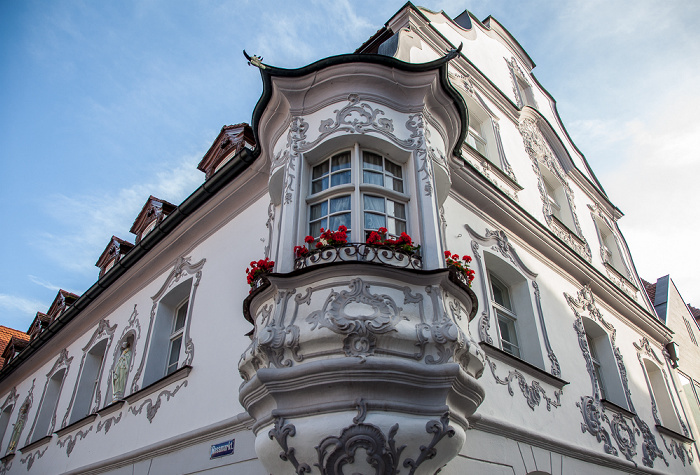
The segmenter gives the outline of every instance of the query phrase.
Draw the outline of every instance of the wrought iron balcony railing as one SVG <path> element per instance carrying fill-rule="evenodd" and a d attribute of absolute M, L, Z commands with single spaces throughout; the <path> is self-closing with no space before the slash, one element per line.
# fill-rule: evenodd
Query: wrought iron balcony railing
<path fill-rule="evenodd" d="M 301 269 L 318 264 L 324 264 L 336 262 L 370 262 L 390 265 L 395 267 L 421 270 L 423 266 L 421 256 L 415 252 L 407 252 L 392 246 L 362 243 L 348 243 L 338 246 L 328 246 L 310 251 L 306 254 L 295 259 L 295 269 Z"/>

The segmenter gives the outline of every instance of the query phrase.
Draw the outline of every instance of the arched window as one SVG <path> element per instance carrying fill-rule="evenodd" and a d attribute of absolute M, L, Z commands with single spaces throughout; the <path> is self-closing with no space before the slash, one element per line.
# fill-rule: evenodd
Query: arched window
<path fill-rule="evenodd" d="M 607 332 L 591 319 L 587 318 L 583 318 L 583 324 L 592 367 L 592 372 L 591 377 L 596 387 L 595 390 L 599 395 L 600 399 L 608 401 L 625 409 L 629 409 L 627 401 L 613 350 Z"/>
<path fill-rule="evenodd" d="M 341 225 L 347 227 L 348 241 L 363 242 L 369 233 L 383 227 L 388 229 L 389 235 L 396 236 L 409 230 L 409 215 L 408 211 L 409 193 L 403 164 L 397 160 L 373 150 L 362 149 L 356 144 L 352 149 L 334 153 L 319 160 L 310 162 L 310 176 L 307 199 L 308 209 L 307 234 L 315 237 L 319 237 L 321 228 L 335 230 Z"/>
<path fill-rule="evenodd" d="M 681 427 L 672 398 L 667 385 L 665 375 L 658 365 L 647 358 L 642 358 L 643 364 L 652 394 L 660 419 L 661 425 L 678 433 L 686 432 Z"/>
<path fill-rule="evenodd" d="M 53 374 L 48 380 L 45 388 L 43 397 L 38 412 L 31 438 L 32 442 L 40 439 L 50 434 L 53 429 L 52 424 L 52 420 L 56 411 L 66 372 L 64 368 Z"/>
<path fill-rule="evenodd" d="M 14 405 L 9 405 L 3 409 L 0 415 L 0 447 L 2 447 L 2 444 L 6 441 L 6 437 L 5 437 L 9 423 L 12 412 L 14 408 Z"/>
<path fill-rule="evenodd" d="M 75 399 L 69 421 L 69 425 L 90 414 L 97 389 L 100 382 L 99 378 L 102 372 L 103 363 L 108 341 L 107 339 L 103 339 L 95 345 L 86 353 L 76 392 Z"/>
<path fill-rule="evenodd" d="M 189 278 L 175 287 L 159 300 L 144 374 L 144 386 L 148 385 L 178 369 L 183 359 L 184 335 L 190 308 L 190 296 L 192 289 L 193 278 Z"/>

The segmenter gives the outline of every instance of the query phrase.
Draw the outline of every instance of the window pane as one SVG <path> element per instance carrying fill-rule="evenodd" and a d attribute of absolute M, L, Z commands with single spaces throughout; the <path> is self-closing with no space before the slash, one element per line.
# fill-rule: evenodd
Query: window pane
<path fill-rule="evenodd" d="M 314 221 L 328 214 L 328 204 L 325 200 L 324 202 L 317 204 L 311 206 L 310 213 L 310 221 Z"/>
<path fill-rule="evenodd" d="M 348 171 L 342 171 L 344 172 L 335 173 L 331 175 L 331 186 L 336 186 L 349 183 L 351 182 L 351 173 L 348 169 Z"/>
<path fill-rule="evenodd" d="M 403 181 L 398 179 L 387 176 L 386 179 L 386 187 L 393 190 L 398 192 L 403 193 Z"/>
<path fill-rule="evenodd" d="M 364 195 L 363 200 L 364 198 L 364 209 L 367 211 L 378 211 L 383 213 L 385 210 L 385 205 L 384 198 L 380 197 L 376 197 L 367 195 Z"/>
<path fill-rule="evenodd" d="M 365 229 L 371 229 L 375 230 L 381 227 L 386 227 L 386 218 L 384 215 L 380 215 L 371 213 L 364 213 L 364 225 Z"/>
<path fill-rule="evenodd" d="M 338 229 L 342 225 L 349 229 L 351 224 L 351 217 L 350 213 L 344 213 L 342 214 L 334 215 L 330 217 L 330 229 L 334 231 Z"/>
<path fill-rule="evenodd" d="M 380 186 L 384 186 L 384 176 L 380 173 L 365 171 L 363 173 L 363 182 L 369 184 L 377 185 Z"/>
<path fill-rule="evenodd" d="M 168 365 L 166 374 L 169 374 L 176 370 L 179 358 L 181 344 L 182 340 L 182 335 L 172 341 L 171 344 L 170 352 L 168 360 Z"/>
<path fill-rule="evenodd" d="M 383 158 L 376 154 L 369 152 L 363 152 L 363 169 L 382 171 Z"/>
<path fill-rule="evenodd" d="M 395 202 L 391 200 L 387 200 L 388 202 L 388 214 L 397 218 L 404 220 L 406 219 L 405 206 L 404 204 Z"/>
<path fill-rule="evenodd" d="M 332 172 L 344 169 L 350 169 L 350 152 L 344 152 L 346 153 L 339 154 L 331 158 L 331 170 Z"/>
<path fill-rule="evenodd" d="M 321 233 L 320 229 L 322 228 L 326 229 L 327 227 L 327 219 L 323 219 L 310 224 L 310 235 L 316 237 L 318 237 Z"/>
<path fill-rule="evenodd" d="M 184 327 L 186 317 L 188 308 L 188 301 L 186 301 L 179 307 L 178 307 L 176 316 L 175 325 L 173 331 L 174 333 Z"/>
<path fill-rule="evenodd" d="M 351 210 L 351 200 L 349 195 L 345 195 L 347 196 L 343 196 L 336 198 L 330 199 L 330 212 L 333 213 L 340 211 Z"/>
<path fill-rule="evenodd" d="M 312 193 L 317 193 L 328 188 L 328 177 L 325 177 L 321 179 L 316 181 L 312 181 Z"/>
<path fill-rule="evenodd" d="M 388 160 L 386 160 L 386 170 L 387 174 L 400 179 L 402 178 L 402 171 L 401 167 L 393 163 Z"/>
<path fill-rule="evenodd" d="M 512 311 L 512 309 L 509 296 L 509 292 L 506 286 L 493 276 L 491 276 L 491 284 L 493 296 L 494 301 L 498 304 Z"/>
<path fill-rule="evenodd" d="M 312 174 L 312 179 L 317 179 L 324 175 L 328 175 L 328 161 L 325 161 L 325 162 L 317 166 L 313 167 Z"/>
<path fill-rule="evenodd" d="M 389 218 L 387 228 L 388 232 L 392 235 L 399 236 L 402 232 L 406 232 L 406 222 L 402 221 L 391 218 Z"/>

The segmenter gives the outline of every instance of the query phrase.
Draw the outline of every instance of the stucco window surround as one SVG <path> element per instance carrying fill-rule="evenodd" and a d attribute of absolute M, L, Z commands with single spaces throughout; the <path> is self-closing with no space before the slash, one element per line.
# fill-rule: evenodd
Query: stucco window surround
<path fill-rule="evenodd" d="M 617 279 L 622 278 L 636 289 L 630 269 L 624 256 L 618 235 L 614 222 L 603 210 L 597 203 L 595 206 L 588 205 L 595 226 L 600 247 L 600 255 L 601 261 L 608 274 L 613 273 L 616 275 Z"/>
<path fill-rule="evenodd" d="M 201 260 L 195 264 L 191 264 L 191 257 L 180 257 L 161 287 L 151 299 L 152 304 L 148 330 L 139 366 L 133 378 L 131 386 L 131 393 L 156 382 L 179 368 L 191 365 L 194 358 L 195 348 L 190 332 L 192 319 L 196 312 L 195 297 L 202 276 L 202 272 L 206 259 Z"/>
<path fill-rule="evenodd" d="M 682 392 L 688 404 L 690 411 L 690 416 L 694 419 L 696 430 L 700 427 L 700 384 L 688 375 L 678 371 L 678 376 Z"/>
<path fill-rule="evenodd" d="M 471 238 L 471 247 L 482 294 L 482 309 L 478 322 L 478 333 L 481 342 L 501 349 L 506 353 L 558 378 L 562 376 L 559 363 L 550 343 L 541 304 L 539 287 L 536 281 L 537 275 L 525 265 L 509 241 L 506 233 L 501 230 L 486 230 L 484 235 L 477 233 L 468 225 L 464 225 Z"/>
<path fill-rule="evenodd" d="M 141 335 L 141 325 L 138 316 L 137 305 L 135 304 L 133 310 L 114 347 L 108 375 L 107 388 L 106 392 L 107 396 L 103 402 L 103 407 L 106 407 L 122 399 L 127 391 L 129 380 L 137 360 L 137 352 Z M 120 358 L 125 347 L 128 347 L 130 351 L 129 363 L 125 370 L 126 373 L 123 392 L 115 395 L 113 384 L 113 375 Z"/>
<path fill-rule="evenodd" d="M 638 415 L 633 403 L 626 368 L 620 348 L 616 346 L 616 328 L 604 318 L 595 301 L 594 295 L 589 286 L 584 286 L 574 297 L 564 292 L 564 296 L 575 317 L 573 327 L 577 335 L 580 349 L 591 381 L 591 395 L 582 395 L 576 405 L 580 410 L 583 421 L 581 425 L 582 431 L 591 435 L 602 445 L 605 453 L 617 456 L 622 455 L 628 460 L 636 464 L 635 456 L 642 455 L 642 465 L 653 468 L 657 458 L 669 465 L 664 453 L 659 446 L 649 424 Z M 605 395 L 607 399 L 603 399 L 600 387 L 599 378 L 603 380 Z M 594 346 L 592 354 L 589 340 Z M 597 369 L 594 359 L 601 365 Z"/>
<path fill-rule="evenodd" d="M 573 190 L 570 185 L 567 176 L 567 170 L 571 169 L 573 165 L 566 151 L 554 132 L 546 121 L 540 118 L 539 114 L 531 109 L 525 109 L 521 116 L 521 121 L 518 127 L 524 142 L 526 152 L 531 158 L 543 206 L 542 211 L 545 222 L 552 232 L 571 247 L 577 253 L 590 262 L 592 258 L 590 247 L 585 238 L 576 211 Z"/>
<path fill-rule="evenodd" d="M 510 73 L 512 83 L 512 87 L 517 107 L 521 109 L 527 106 L 537 109 L 537 105 L 531 80 L 528 77 L 519 66 L 515 58 L 512 56 L 510 60 L 504 58 Z"/>
<path fill-rule="evenodd" d="M 14 386 L 11 391 L 5 399 L 0 408 L 0 454 L 4 445 L 8 442 L 9 438 L 8 434 L 12 431 L 8 431 L 9 424 L 11 417 L 19 396 Z"/>
<path fill-rule="evenodd" d="M 652 412 L 657 428 L 661 433 L 687 442 L 692 437 L 686 421 L 682 417 L 676 400 L 673 396 L 668 377 L 665 368 L 665 362 L 659 357 L 647 338 L 643 337 L 638 343 L 633 343 L 643 372 L 649 393 Z M 662 436 L 664 443 L 668 447 L 666 441 Z"/>
<path fill-rule="evenodd" d="M 107 356 L 117 325 L 110 326 L 108 320 L 103 319 L 98 324 L 90 339 L 82 349 L 83 353 L 78 371 L 78 375 L 69 404 L 62 421 L 61 428 L 73 423 L 86 416 L 97 411 L 102 405 L 102 393 L 101 389 L 106 355 Z"/>
<path fill-rule="evenodd" d="M 19 444 L 20 438 L 28 420 L 28 415 L 33 403 L 33 393 L 36 380 L 34 379 L 31 387 L 27 395 L 19 409 L 15 422 L 12 426 L 7 443 L 6 455 L 14 453 L 17 449 Z"/>
<path fill-rule="evenodd" d="M 68 352 L 65 348 L 60 354 L 51 369 L 46 375 L 46 381 L 33 423 L 25 442 L 25 446 L 29 444 L 43 438 L 52 433 L 56 425 L 56 413 L 65 380 L 71 364 L 73 357 L 68 357 Z"/>

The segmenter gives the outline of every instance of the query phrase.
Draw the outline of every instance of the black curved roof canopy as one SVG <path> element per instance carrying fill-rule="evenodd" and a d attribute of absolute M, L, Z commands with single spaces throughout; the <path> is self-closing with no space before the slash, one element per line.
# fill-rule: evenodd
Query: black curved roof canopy
<path fill-rule="evenodd" d="M 448 80 L 448 63 L 453 59 L 459 56 L 463 46 L 461 43 L 457 48 L 448 51 L 443 57 L 427 63 L 410 63 L 388 56 L 377 54 L 348 54 L 333 56 L 322 59 L 303 67 L 295 69 L 279 68 L 262 63 L 262 58 L 248 55 L 244 49 L 243 53 L 249 64 L 259 68 L 263 83 L 263 89 L 262 94 L 254 109 L 251 122 L 256 144 L 253 154 L 257 158 L 261 153 L 258 129 L 260 119 L 267 106 L 272 94 L 272 76 L 293 78 L 304 76 L 332 66 L 353 63 L 362 63 L 375 64 L 408 72 L 426 72 L 438 69 L 441 86 L 453 101 L 459 112 L 462 125 L 459 137 L 453 150 L 454 156 L 461 157 L 461 144 L 465 141 L 468 128 L 468 115 L 466 106 L 461 96 Z"/>

